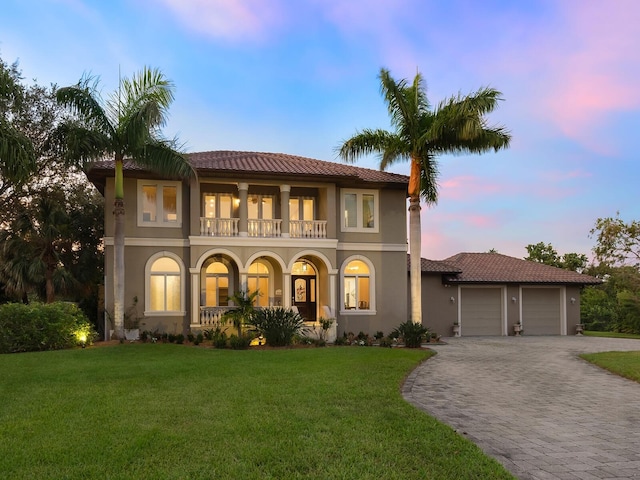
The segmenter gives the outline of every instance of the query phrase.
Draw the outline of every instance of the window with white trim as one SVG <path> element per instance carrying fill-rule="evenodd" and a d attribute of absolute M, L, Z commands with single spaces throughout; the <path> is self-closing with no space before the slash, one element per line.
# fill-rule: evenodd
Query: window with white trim
<path fill-rule="evenodd" d="M 176 260 L 167 256 L 161 256 L 152 261 L 149 268 L 148 277 L 148 299 L 147 310 L 151 312 L 181 312 L 182 282 L 181 267 Z"/>
<path fill-rule="evenodd" d="M 270 271 L 268 263 L 262 260 L 255 260 L 250 266 L 248 270 L 247 283 L 248 293 L 250 294 L 256 291 L 259 292 L 254 301 L 254 307 L 264 307 L 269 305 Z"/>
<path fill-rule="evenodd" d="M 374 309 L 373 294 L 374 290 L 373 271 L 371 265 L 359 258 L 355 257 L 347 262 L 343 268 L 341 273 L 342 281 L 342 304 L 343 310 L 347 313 L 354 311 L 370 311 Z"/>
<path fill-rule="evenodd" d="M 180 182 L 163 182 L 142 180 L 138 180 L 138 226 L 159 227 L 181 227 L 181 188 L 182 186 Z"/>
<path fill-rule="evenodd" d="M 377 233 L 379 229 L 379 202 L 378 191 L 374 190 L 359 190 L 343 189 L 341 197 L 341 209 L 342 213 L 341 226 L 342 231 L 346 232 L 351 231 Z"/>

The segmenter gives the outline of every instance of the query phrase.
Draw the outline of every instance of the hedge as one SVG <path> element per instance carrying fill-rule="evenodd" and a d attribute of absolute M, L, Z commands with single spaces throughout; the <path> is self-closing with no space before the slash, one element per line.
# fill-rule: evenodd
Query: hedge
<path fill-rule="evenodd" d="M 28 304 L 14 303 L 0 305 L 0 353 L 12 353 L 34 351 L 53 350 L 69 348 L 83 344 L 91 344 L 96 334 L 86 316 L 74 303 L 56 302 L 51 304 L 35 303 Z"/>

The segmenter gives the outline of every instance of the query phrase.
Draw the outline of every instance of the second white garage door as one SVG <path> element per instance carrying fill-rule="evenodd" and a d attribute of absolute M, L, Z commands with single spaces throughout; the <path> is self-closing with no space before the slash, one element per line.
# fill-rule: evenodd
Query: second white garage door
<path fill-rule="evenodd" d="M 498 287 L 496 288 L 477 288 L 467 287 L 461 289 L 460 307 L 461 317 L 461 334 L 464 336 L 471 336 L 486 335 L 497 336 L 502 335 L 502 289 Z"/>

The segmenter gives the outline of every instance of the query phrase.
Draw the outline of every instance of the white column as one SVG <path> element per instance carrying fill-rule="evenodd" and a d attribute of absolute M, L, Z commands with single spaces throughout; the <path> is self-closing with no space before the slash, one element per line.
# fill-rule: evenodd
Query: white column
<path fill-rule="evenodd" d="M 284 238 L 290 238 L 290 227 L 289 204 L 290 192 L 291 188 L 290 185 L 280 185 L 281 199 L 281 217 L 282 221 L 281 236 Z"/>
<path fill-rule="evenodd" d="M 244 237 L 248 236 L 248 183 L 242 182 L 238 183 L 239 197 L 240 204 L 239 205 L 239 236 Z"/>
<path fill-rule="evenodd" d="M 284 273 L 283 296 L 283 308 L 290 308 L 292 305 L 291 277 L 291 273 Z"/>
<path fill-rule="evenodd" d="M 191 311 L 191 327 L 200 326 L 200 277 L 198 269 L 194 268 L 190 268 L 191 278 Z"/>

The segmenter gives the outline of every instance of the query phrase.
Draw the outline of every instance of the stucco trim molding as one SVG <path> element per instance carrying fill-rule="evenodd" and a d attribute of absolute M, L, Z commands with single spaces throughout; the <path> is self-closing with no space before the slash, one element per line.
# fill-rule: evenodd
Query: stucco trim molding
<path fill-rule="evenodd" d="M 125 240 L 125 246 L 150 247 L 176 247 L 181 248 L 190 246 L 189 240 L 183 239 L 159 238 L 131 237 L 127 237 Z M 114 237 L 105 237 L 103 238 L 105 246 L 114 246 Z"/>
<path fill-rule="evenodd" d="M 372 243 L 338 243 L 337 250 L 342 251 L 377 251 L 400 252 L 407 252 L 407 244 L 394 244 Z"/>

